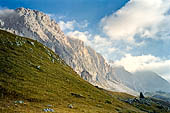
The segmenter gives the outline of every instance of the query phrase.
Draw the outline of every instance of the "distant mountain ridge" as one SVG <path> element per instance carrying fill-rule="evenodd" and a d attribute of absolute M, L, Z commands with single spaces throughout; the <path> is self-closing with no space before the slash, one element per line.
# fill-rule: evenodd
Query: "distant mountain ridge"
<path fill-rule="evenodd" d="M 100 54 L 96 52 L 91 48 L 85 45 L 84 42 L 64 35 L 59 26 L 54 20 L 51 20 L 49 16 L 39 11 L 27 9 L 25 8 L 19 8 L 13 11 L 12 11 L 10 15 L 5 15 L 0 16 L 0 28 L 21 36 L 29 37 L 38 41 L 50 48 L 56 53 L 83 78 L 93 84 L 106 89 L 114 91 L 119 91 L 128 93 L 136 95 L 137 94 L 134 87 L 133 88 L 135 82 L 133 79 L 130 79 L 132 74 L 123 69 L 115 68 L 111 67 Z M 132 82 L 128 82 L 131 81 L 132 80 Z M 144 86 L 139 86 L 142 87 Z"/>
<path fill-rule="evenodd" d="M 135 90 L 137 91 L 150 92 L 161 91 L 159 90 L 166 92 L 170 92 L 170 83 L 161 77 L 157 74 L 153 72 L 149 71 L 143 71 L 139 72 L 135 72 L 134 74 L 134 78 L 136 82 L 135 85 L 136 85 L 136 89 Z M 140 87 L 141 86 L 143 87 Z"/>
<path fill-rule="evenodd" d="M 154 92 L 159 91 L 170 92 L 170 83 L 157 74 L 151 71 L 140 71 L 133 73 L 131 73 L 125 70 L 124 68 L 120 67 L 114 67 L 113 70 L 114 76 L 109 76 L 109 79 L 114 79 L 125 85 L 130 88 L 138 92 Z"/>

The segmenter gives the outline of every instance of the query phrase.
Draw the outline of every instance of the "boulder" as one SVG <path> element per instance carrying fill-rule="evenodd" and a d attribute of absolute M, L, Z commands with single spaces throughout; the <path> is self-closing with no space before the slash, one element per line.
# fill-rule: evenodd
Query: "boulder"
<path fill-rule="evenodd" d="M 74 93 L 71 93 L 71 95 L 76 97 L 79 98 L 85 98 L 83 95 Z"/>
<path fill-rule="evenodd" d="M 41 111 L 48 112 L 54 112 L 54 110 L 50 108 L 46 108 Z"/>
<path fill-rule="evenodd" d="M 37 69 L 40 69 L 40 66 L 36 66 Z"/>
<path fill-rule="evenodd" d="M 71 109 L 74 107 L 72 106 L 74 105 L 70 104 L 69 103 L 68 108 L 72 108 Z"/>
<path fill-rule="evenodd" d="M 145 98 L 142 92 L 140 92 L 140 94 L 139 98 L 141 99 Z"/>

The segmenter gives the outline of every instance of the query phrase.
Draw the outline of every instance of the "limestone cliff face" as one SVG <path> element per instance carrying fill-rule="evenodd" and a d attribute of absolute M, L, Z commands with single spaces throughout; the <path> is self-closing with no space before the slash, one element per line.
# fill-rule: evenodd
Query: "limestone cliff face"
<path fill-rule="evenodd" d="M 0 18 L 0 28 L 11 32 L 21 36 L 29 37 L 38 41 L 42 43 L 53 50 L 55 52 L 69 65 L 83 78 L 88 80 L 88 81 L 94 85 L 97 85 L 103 88 L 116 91 L 121 91 L 130 93 L 134 92 L 134 91 L 115 80 L 113 79 L 111 80 L 107 79 L 107 75 L 114 76 L 114 73 L 112 73 L 112 68 L 107 64 L 105 60 L 101 55 L 97 53 L 91 48 L 87 46 L 85 46 L 84 42 L 77 39 L 75 39 L 65 36 L 63 32 L 61 30 L 58 24 L 53 20 L 51 20 L 49 16 L 39 11 L 22 8 L 17 8 L 19 9 L 13 10 L 9 13 L 11 14 L 5 15 L 1 15 Z"/>
<path fill-rule="evenodd" d="M 90 73 L 88 72 L 84 70 L 84 71 L 81 72 L 81 77 L 85 80 L 91 82 L 92 80 L 92 75 L 88 74 Z"/>

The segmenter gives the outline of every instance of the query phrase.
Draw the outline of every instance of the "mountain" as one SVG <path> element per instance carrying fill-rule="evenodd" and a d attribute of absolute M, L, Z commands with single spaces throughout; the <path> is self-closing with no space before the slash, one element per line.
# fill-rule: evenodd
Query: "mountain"
<path fill-rule="evenodd" d="M 133 112 L 139 113 L 143 111 L 126 103 L 121 101 L 116 97 L 121 94 L 122 98 L 135 98 L 129 95 L 120 93 L 112 94 L 104 90 L 95 87 L 84 80 L 70 67 L 57 55 L 52 51 L 48 48 L 38 42 L 34 40 L 14 35 L 5 31 L 0 30 L 0 112 L 3 113 L 42 113 L 46 111 L 44 110 L 49 110 L 58 113 L 105 113 L 126 112 Z"/>
<path fill-rule="evenodd" d="M 146 96 L 155 98 L 160 99 L 165 101 L 170 102 L 170 93 L 165 92 L 161 91 L 157 91 L 155 92 L 145 92 L 145 94 Z"/>
<path fill-rule="evenodd" d="M 12 11 L 8 14 L 2 15 L 0 17 L 0 28 L 16 34 L 22 36 L 29 37 L 32 39 L 36 40 L 41 43 L 50 48 L 56 53 L 70 66 L 81 76 L 85 79 L 87 80 L 94 85 L 96 85 L 100 87 L 114 91 L 125 92 L 132 94 L 137 94 L 136 92 L 124 85 L 115 80 L 108 80 L 106 76 L 114 74 L 112 72 L 111 74 L 112 68 L 109 64 L 107 64 L 104 58 L 98 53 L 97 53 L 91 48 L 85 45 L 84 42 L 77 39 L 74 39 L 64 35 L 64 34 L 60 29 L 59 25 L 53 20 L 51 20 L 49 16 L 39 11 L 22 8 L 18 8 L 18 9 Z M 87 72 L 88 74 L 89 77 L 87 77 Z M 84 72 L 85 70 L 86 74 Z"/>
<path fill-rule="evenodd" d="M 114 67 L 113 66 L 112 71 L 113 74 L 108 75 L 108 78 L 111 80 L 115 80 L 123 84 L 124 84 L 129 87 L 133 89 L 134 85 L 133 84 L 134 80 L 133 79 L 133 74 L 125 70 L 124 67 Z"/>
<path fill-rule="evenodd" d="M 113 71 L 114 75 L 113 73 L 114 76 L 109 76 L 107 77 L 111 80 L 113 80 L 111 79 L 116 80 L 130 88 L 138 92 L 154 92 L 159 91 L 170 92 L 170 83 L 161 77 L 157 74 L 153 72 L 149 71 L 140 71 L 133 73 L 131 73 L 127 71 L 122 67 L 113 67 Z"/>
<path fill-rule="evenodd" d="M 40 43 L 36 41 L 31 39 L 18 36 L 5 31 L 0 30 L 0 113 L 42 113 L 46 112 L 63 113 L 127 113 L 136 113 L 159 112 L 169 112 L 170 104 L 157 100 L 150 99 L 152 98 L 139 99 L 136 97 L 123 93 L 113 92 L 107 91 L 98 87 L 95 87 L 84 80 L 56 54 L 48 48 Z M 84 69 L 83 75 L 88 78 L 88 74 Z"/>
<path fill-rule="evenodd" d="M 66 36 L 64 34 L 61 30 L 58 24 L 47 15 L 39 11 L 23 8 L 18 8 L 2 15 L 0 15 L 0 28 L 18 35 L 28 37 L 37 41 L 43 44 L 51 49 L 56 53 L 70 66 L 84 79 L 94 85 L 108 90 L 120 92 L 125 92 L 130 94 L 137 95 L 137 92 L 145 92 L 160 91 L 158 90 L 165 91 L 170 91 L 170 86 L 168 82 L 160 77 L 156 73 L 148 72 L 140 72 L 134 74 L 127 71 L 123 68 L 117 67 L 113 67 L 108 64 L 102 56 L 90 47 L 85 45 L 83 41 Z"/>
<path fill-rule="evenodd" d="M 170 92 L 170 83 L 161 77 L 157 74 L 153 72 L 149 71 L 142 71 L 134 73 L 134 78 L 136 82 L 136 91 L 151 92 L 161 91 L 166 92 Z M 143 87 L 140 87 L 141 86 Z"/>

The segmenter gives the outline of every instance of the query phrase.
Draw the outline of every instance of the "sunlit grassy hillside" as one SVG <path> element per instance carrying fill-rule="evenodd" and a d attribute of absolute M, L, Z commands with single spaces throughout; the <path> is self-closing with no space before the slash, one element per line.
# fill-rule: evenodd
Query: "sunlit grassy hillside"
<path fill-rule="evenodd" d="M 104 90 L 102 90 L 93 86 L 79 77 L 79 75 L 75 72 L 59 58 L 56 54 L 46 47 L 36 41 L 26 38 L 14 35 L 5 31 L 0 30 L 0 112 L 5 113 L 44 113 L 43 109 L 48 108 L 53 109 L 55 113 L 115 113 L 119 112 L 124 113 L 138 113 L 143 112 L 135 107 L 134 107 L 127 103 L 123 102 L 118 99 L 118 95 L 121 94 L 120 98 L 122 97 L 129 98 L 133 97 L 125 94 L 117 93 L 110 93 Z"/>

